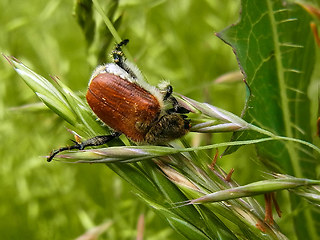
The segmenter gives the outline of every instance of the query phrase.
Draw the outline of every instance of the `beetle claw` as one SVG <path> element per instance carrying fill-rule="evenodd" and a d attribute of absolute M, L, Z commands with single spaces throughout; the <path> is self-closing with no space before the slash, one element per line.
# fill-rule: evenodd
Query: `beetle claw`
<path fill-rule="evenodd" d="M 91 146 L 99 146 L 105 144 L 115 138 L 121 135 L 121 133 L 115 132 L 113 134 L 107 135 L 97 136 L 89 139 L 81 143 L 75 142 L 77 141 L 71 140 L 71 141 L 75 143 L 75 145 L 63 147 L 59 148 L 60 149 L 53 150 L 47 159 L 48 162 L 51 162 L 54 157 L 59 153 L 68 150 L 74 150 L 72 149 L 84 150 L 84 148 Z"/>

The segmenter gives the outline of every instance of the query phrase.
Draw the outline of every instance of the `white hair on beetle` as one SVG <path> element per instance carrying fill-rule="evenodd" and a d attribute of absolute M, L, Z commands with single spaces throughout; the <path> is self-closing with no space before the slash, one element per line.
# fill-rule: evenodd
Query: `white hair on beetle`
<path fill-rule="evenodd" d="M 157 88 L 163 91 L 167 89 L 167 88 L 170 84 L 171 83 L 167 80 L 162 80 L 157 86 Z"/>
<path fill-rule="evenodd" d="M 106 73 L 105 66 L 106 65 L 98 65 L 100 66 L 96 67 L 91 75 L 88 85 L 90 86 L 92 79 L 93 79 L 98 75 L 101 73 Z"/>

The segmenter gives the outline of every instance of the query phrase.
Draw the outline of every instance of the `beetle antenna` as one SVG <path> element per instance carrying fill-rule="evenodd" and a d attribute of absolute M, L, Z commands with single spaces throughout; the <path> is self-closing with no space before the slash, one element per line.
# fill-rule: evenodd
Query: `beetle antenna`
<path fill-rule="evenodd" d="M 108 142 L 121 135 L 121 133 L 115 132 L 109 135 L 103 135 L 94 137 L 87 140 L 81 143 L 78 143 L 74 141 L 72 141 L 76 144 L 71 146 L 62 147 L 56 150 L 53 150 L 47 159 L 48 162 L 51 162 L 54 157 L 59 153 L 67 150 L 71 150 L 75 149 L 82 150 L 87 147 L 92 146 L 99 146 L 107 143 Z"/>

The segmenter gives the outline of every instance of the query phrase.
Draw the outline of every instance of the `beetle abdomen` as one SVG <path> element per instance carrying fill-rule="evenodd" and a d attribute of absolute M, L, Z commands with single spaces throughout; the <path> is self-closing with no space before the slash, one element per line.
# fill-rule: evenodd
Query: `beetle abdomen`
<path fill-rule="evenodd" d="M 91 80 L 87 93 L 86 98 L 89 105 L 95 114 L 107 125 L 116 131 L 124 134 L 132 140 L 136 142 L 143 142 L 148 131 L 149 127 L 144 128 L 139 126 L 139 123 L 143 123 L 143 126 L 149 126 L 158 119 L 161 109 L 159 102 L 155 97 L 143 88 L 136 84 L 128 81 L 116 75 L 104 72 L 99 74 Z"/>

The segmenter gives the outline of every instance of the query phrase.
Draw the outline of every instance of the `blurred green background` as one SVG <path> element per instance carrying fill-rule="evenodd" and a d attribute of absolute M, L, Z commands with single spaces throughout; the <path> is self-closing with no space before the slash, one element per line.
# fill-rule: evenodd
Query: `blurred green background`
<path fill-rule="evenodd" d="M 100 239 L 135 239 L 138 219 L 141 213 L 145 216 L 145 239 L 183 239 L 168 226 L 165 220 L 159 218 L 141 201 L 130 186 L 111 171 L 104 165 L 79 165 L 55 162 L 47 163 L 45 157 L 53 149 L 65 145 L 72 136 L 67 130 L 67 124 L 41 105 L 33 105 L 39 101 L 33 93 L 18 76 L 4 57 L 0 62 L 0 178 L 1 183 L 0 202 L 0 225 L 1 239 L 74 239 L 89 229 L 105 222 L 112 221 L 111 225 Z M 239 69 L 232 49 L 215 36 L 215 32 L 220 31 L 239 19 L 240 1 L 185 0 L 169 1 L 143 0 L 125 0 L 120 2 L 114 18 L 122 17 L 118 30 L 121 37 L 131 39 L 127 49 L 150 83 L 155 84 L 164 79 L 170 80 L 175 91 L 200 101 L 205 101 L 239 115 L 244 105 L 245 90 L 241 80 L 234 82 L 214 83 L 215 79 L 225 73 Z M 73 15 L 73 2 L 57 0 L 42 1 L 38 0 L 25 1 L 11 0 L 1 0 L 0 5 L 0 49 L 3 54 L 15 57 L 44 77 L 56 76 L 72 89 L 84 96 L 90 75 L 96 64 L 95 51 L 99 50 L 99 43 L 88 49 L 84 35 Z M 261 178 L 260 165 L 255 161 L 252 147 L 245 147 L 233 155 L 224 157 L 219 163 L 227 172 L 232 166 L 235 170 L 234 177 L 239 183 L 245 184 Z M 231 134 L 200 135 L 190 133 L 187 138 L 195 145 L 208 142 L 229 141 Z M 106 9 L 117 1 L 100 1 Z M 28 108 L 16 108 L 31 104 Z"/>

